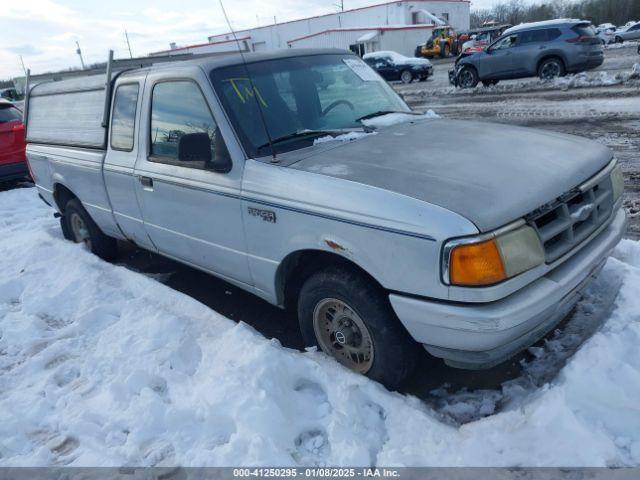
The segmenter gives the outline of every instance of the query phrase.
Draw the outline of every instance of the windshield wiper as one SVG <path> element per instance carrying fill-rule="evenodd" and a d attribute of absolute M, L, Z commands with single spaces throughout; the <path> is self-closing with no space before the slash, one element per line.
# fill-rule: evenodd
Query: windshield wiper
<path fill-rule="evenodd" d="M 318 136 L 334 135 L 344 133 L 346 132 L 343 130 L 302 130 L 300 131 L 294 132 L 275 138 L 270 141 L 263 144 L 257 147 L 257 150 L 261 150 L 267 147 L 288 141 L 294 139 L 300 138 L 300 139 L 314 136 Z"/>
<path fill-rule="evenodd" d="M 418 113 L 411 111 L 403 111 L 385 110 L 382 110 L 374 112 L 362 116 L 356 119 L 355 121 L 360 121 L 370 119 L 376 117 L 394 113 L 401 113 L 411 115 L 415 115 Z"/>

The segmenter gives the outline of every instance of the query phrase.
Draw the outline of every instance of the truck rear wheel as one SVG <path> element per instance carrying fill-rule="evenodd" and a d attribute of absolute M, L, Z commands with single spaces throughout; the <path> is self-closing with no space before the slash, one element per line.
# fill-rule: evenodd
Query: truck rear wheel
<path fill-rule="evenodd" d="M 72 198 L 66 205 L 60 221 L 65 238 L 76 243 L 84 243 L 91 252 L 103 259 L 109 261 L 113 260 L 117 255 L 117 241 L 103 233 L 95 223 L 77 198 Z"/>
<path fill-rule="evenodd" d="M 346 267 L 332 267 L 312 275 L 304 284 L 298 299 L 298 317 L 305 345 L 315 346 L 347 367 L 385 385 L 388 389 L 395 389 L 414 371 L 419 346 L 408 334 L 395 315 L 389 303 L 385 292 L 359 272 Z"/>

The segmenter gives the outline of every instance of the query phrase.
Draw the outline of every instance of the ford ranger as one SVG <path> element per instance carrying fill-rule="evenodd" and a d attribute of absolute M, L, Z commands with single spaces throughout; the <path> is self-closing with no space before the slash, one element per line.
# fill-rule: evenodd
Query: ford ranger
<path fill-rule="evenodd" d="M 621 207 L 622 173 L 609 149 L 582 138 L 512 126 L 442 119 L 415 114 L 391 88 L 358 57 L 342 50 L 298 50 L 193 59 L 118 70 L 109 64 L 108 73 L 30 86 L 26 114 L 28 159 L 40 197 L 57 211 L 64 236 L 106 259 L 114 259 L 118 241 L 125 241 L 208 272 L 280 306 L 296 310 L 303 339 L 348 367 L 395 389 L 412 371 L 421 348 L 456 368 L 477 369 L 494 366 L 536 342 L 567 316 L 625 231 L 626 217 Z M 452 143 L 451 132 L 466 141 Z"/>

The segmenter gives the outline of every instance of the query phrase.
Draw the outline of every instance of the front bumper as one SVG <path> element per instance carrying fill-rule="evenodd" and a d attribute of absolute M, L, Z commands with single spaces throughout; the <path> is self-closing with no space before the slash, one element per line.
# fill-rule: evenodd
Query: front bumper
<path fill-rule="evenodd" d="M 0 181 L 7 181 L 27 178 L 29 175 L 28 168 L 26 162 L 22 161 L 22 162 L 13 163 L 9 164 L 0 164 Z"/>
<path fill-rule="evenodd" d="M 395 313 L 414 339 L 422 344 L 433 355 L 444 359 L 447 364 L 454 367 L 472 369 L 491 368 L 538 341 L 566 316 L 581 297 L 580 293 L 600 270 L 609 255 L 626 231 L 627 221 L 624 210 L 619 209 L 607 227 L 572 257 L 550 272 L 517 292 L 499 301 L 483 304 L 471 304 L 430 301 L 393 294 L 389 297 Z"/>

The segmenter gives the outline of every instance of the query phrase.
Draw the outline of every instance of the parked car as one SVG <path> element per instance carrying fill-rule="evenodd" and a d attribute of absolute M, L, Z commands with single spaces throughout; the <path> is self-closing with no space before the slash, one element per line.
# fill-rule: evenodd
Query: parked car
<path fill-rule="evenodd" d="M 599 25 L 595 28 L 598 30 L 614 30 L 617 28 L 614 24 L 610 23 L 604 23 Z"/>
<path fill-rule="evenodd" d="M 474 32 L 467 41 L 462 44 L 461 51 L 463 53 L 470 49 L 479 49 L 475 51 L 484 50 L 487 47 L 503 34 L 506 29 L 511 28 L 511 25 L 494 25 L 496 26 L 482 28 Z"/>
<path fill-rule="evenodd" d="M 0 98 L 10 101 L 14 102 L 16 101 L 20 101 L 24 98 L 23 97 L 15 88 L 3 88 L 5 89 L 0 89 Z"/>
<path fill-rule="evenodd" d="M 394 388 L 411 373 L 421 348 L 459 368 L 489 368 L 536 342 L 568 314 L 624 233 L 626 218 L 622 205 L 623 177 L 610 149 L 582 138 L 506 125 L 429 118 L 414 114 L 392 88 L 357 56 L 340 50 L 290 50 L 178 61 L 124 71 L 113 80 L 102 75 L 39 84 L 31 90 L 27 103 L 27 153 L 39 194 L 59 215 L 64 236 L 108 260 L 115 257 L 118 238 L 220 277 L 278 306 L 296 311 L 305 345 L 317 347 L 352 369 Z M 323 90 L 317 80 L 326 75 L 339 76 Z"/>
<path fill-rule="evenodd" d="M 564 75 L 569 72 L 574 73 L 597 67 L 604 62 L 603 46 L 590 23 L 578 20 L 555 20 L 551 21 L 524 24 L 510 28 L 486 50 L 457 58 L 454 69 L 449 72 L 450 82 L 463 88 L 473 88 L 481 81 L 486 85 L 494 84 L 500 80 L 538 76 L 542 79 L 550 79 Z"/>
<path fill-rule="evenodd" d="M 0 99 L 0 182 L 3 182 L 27 178 L 28 174 L 25 151 L 26 145 L 24 135 L 24 126 L 22 122 L 22 112 L 11 103 Z"/>
<path fill-rule="evenodd" d="M 401 81 L 404 83 L 410 83 L 415 79 L 422 81 L 426 81 L 428 77 L 433 75 L 433 68 L 431 63 L 428 59 L 406 57 L 396 52 L 390 51 L 377 51 L 379 52 L 368 53 L 363 56 L 364 61 L 377 72 L 387 81 Z"/>
<path fill-rule="evenodd" d="M 615 38 L 615 43 L 623 43 L 624 41 L 635 40 L 640 39 L 640 22 L 627 26 L 614 32 Z"/>
<path fill-rule="evenodd" d="M 603 45 L 607 45 L 616 42 L 615 28 L 600 28 L 599 26 L 596 30 L 596 34 L 603 44 Z"/>

